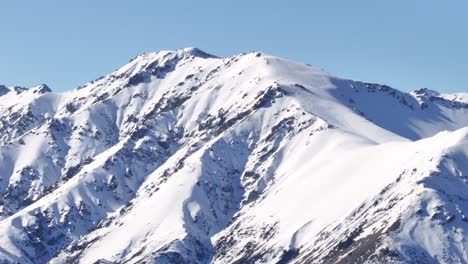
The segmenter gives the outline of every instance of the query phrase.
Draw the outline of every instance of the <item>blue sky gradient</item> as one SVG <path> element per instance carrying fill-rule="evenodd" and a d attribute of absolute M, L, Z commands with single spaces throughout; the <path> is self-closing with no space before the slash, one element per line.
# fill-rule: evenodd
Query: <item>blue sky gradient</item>
<path fill-rule="evenodd" d="M 73 1 L 43 0 L 39 1 L 3 1 L 0 5 L 0 82 L 8 85 L 31 86 L 46 82 L 54 91 L 66 91 L 121 67 L 138 53 L 187 47 L 197 47 L 207 52 L 221 56 L 230 56 L 237 53 L 259 50 L 281 57 L 310 64 L 342 77 L 386 84 L 407 91 L 425 87 L 445 92 L 459 92 L 468 90 L 468 0 L 434 1 L 411 0 L 379 1 L 372 0 L 338 1 L 334 0 L 320 1 L 311 0 L 297 1 L 213 1 L 149 1 L 89 0 Z"/>

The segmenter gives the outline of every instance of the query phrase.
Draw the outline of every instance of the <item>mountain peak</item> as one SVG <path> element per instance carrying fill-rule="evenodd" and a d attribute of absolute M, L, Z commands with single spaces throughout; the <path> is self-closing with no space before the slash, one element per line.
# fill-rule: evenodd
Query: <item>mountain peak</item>
<path fill-rule="evenodd" d="M 10 89 L 6 86 L 4 85 L 0 85 L 0 96 L 7 94 L 9 91 L 10 93 Z"/>
<path fill-rule="evenodd" d="M 51 92 L 53 91 L 45 84 L 40 84 L 42 85 L 39 85 L 30 89 L 33 91 L 31 92 L 41 94 Z"/>
<path fill-rule="evenodd" d="M 412 92 L 417 96 L 439 96 L 440 94 L 440 93 L 434 90 L 433 90 L 426 88 L 422 88 L 414 91 Z"/>
<path fill-rule="evenodd" d="M 192 55 L 196 57 L 207 58 L 217 58 L 217 56 L 213 55 L 201 50 L 201 49 L 194 47 L 189 47 L 185 48 L 179 49 L 180 50 L 184 53 Z"/>
<path fill-rule="evenodd" d="M 163 50 L 151 52 L 145 52 L 140 54 L 135 58 L 152 58 L 156 57 L 158 58 L 161 56 L 169 56 L 182 57 L 185 55 L 190 55 L 195 57 L 206 58 L 218 58 L 218 56 L 213 55 L 206 52 L 198 48 L 194 47 L 187 47 L 185 48 L 181 48 L 173 50 Z"/>

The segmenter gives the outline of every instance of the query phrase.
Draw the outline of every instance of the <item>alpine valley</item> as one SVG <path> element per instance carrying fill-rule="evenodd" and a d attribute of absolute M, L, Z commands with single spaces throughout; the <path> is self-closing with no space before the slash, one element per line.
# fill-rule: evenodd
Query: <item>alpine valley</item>
<path fill-rule="evenodd" d="M 222 59 L 195 48 L 141 54 L 117 71 L 68 92 L 54 93 L 45 85 L 29 88 L 0 86 L 0 263 L 198 263 L 468 263 L 468 93 L 443 94 L 427 89 L 406 93 L 387 86 L 340 78 L 316 68 L 257 52 Z"/>

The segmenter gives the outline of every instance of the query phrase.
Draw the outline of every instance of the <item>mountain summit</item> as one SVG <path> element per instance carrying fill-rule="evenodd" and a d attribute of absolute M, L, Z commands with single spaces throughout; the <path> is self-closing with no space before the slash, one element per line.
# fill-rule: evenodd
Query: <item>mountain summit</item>
<path fill-rule="evenodd" d="M 387 86 L 339 78 L 316 68 L 257 52 L 222 59 L 195 48 L 177 50 L 141 54 L 120 69 L 69 92 L 54 93 L 45 85 L 27 89 L 0 87 L 0 263 L 419 263 L 467 263 L 468 198 L 468 94 L 441 94 L 426 89 L 405 93 Z"/>

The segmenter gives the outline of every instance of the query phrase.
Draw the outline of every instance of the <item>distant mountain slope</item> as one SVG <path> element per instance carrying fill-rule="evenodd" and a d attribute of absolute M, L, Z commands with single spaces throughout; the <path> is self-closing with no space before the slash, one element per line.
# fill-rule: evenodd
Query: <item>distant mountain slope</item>
<path fill-rule="evenodd" d="M 194 48 L 141 54 L 120 69 L 69 92 L 57 94 L 44 85 L 29 89 L 0 87 L 0 263 L 363 263 L 415 262 L 468 263 L 465 247 L 466 178 L 468 174 L 468 105 L 465 94 L 442 94 L 424 89 L 407 94 L 386 86 L 343 79 L 306 65 L 288 61 L 258 52 L 220 58 Z"/>

